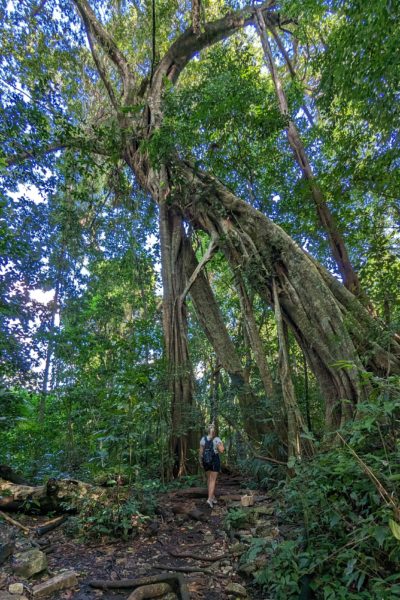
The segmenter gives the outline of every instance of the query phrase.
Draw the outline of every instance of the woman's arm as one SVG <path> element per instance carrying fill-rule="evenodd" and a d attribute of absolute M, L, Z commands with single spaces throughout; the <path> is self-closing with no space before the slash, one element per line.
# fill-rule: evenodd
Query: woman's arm
<path fill-rule="evenodd" d="M 223 453 L 224 451 L 224 446 L 221 440 L 220 443 L 217 444 L 217 449 L 219 453 Z"/>

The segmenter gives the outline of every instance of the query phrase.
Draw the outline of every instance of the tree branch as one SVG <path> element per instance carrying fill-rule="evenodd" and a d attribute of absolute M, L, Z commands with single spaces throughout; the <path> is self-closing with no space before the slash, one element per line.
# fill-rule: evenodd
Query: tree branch
<path fill-rule="evenodd" d="M 152 58 L 151 65 L 150 82 L 152 81 L 155 67 L 156 59 L 156 15 L 155 0 L 152 0 Z"/>
<path fill-rule="evenodd" d="M 200 23 L 201 4 L 201 0 L 192 0 L 192 5 L 191 9 L 192 17 L 192 26 L 193 32 L 195 35 L 199 35 L 201 30 Z"/>
<path fill-rule="evenodd" d="M 89 44 L 93 59 L 95 63 L 96 67 L 105 87 L 109 97 L 111 103 L 117 112 L 118 110 L 118 103 L 111 84 L 107 76 L 105 69 L 102 64 L 100 58 L 97 53 L 94 45 L 90 28 L 86 27 L 86 23 L 85 25 L 86 31 Z"/>
<path fill-rule="evenodd" d="M 127 60 L 112 38 L 97 18 L 93 10 L 87 0 L 73 0 L 87 30 L 92 32 L 96 40 L 102 48 L 108 57 L 116 66 L 121 76 L 123 87 L 123 104 L 127 101 L 134 84 L 134 77 Z"/>
<path fill-rule="evenodd" d="M 275 28 L 272 24 L 267 22 L 267 26 L 272 34 L 279 49 L 287 65 L 290 74 L 293 80 L 297 80 L 297 75 L 291 60 L 281 39 Z M 303 111 L 307 117 L 310 125 L 314 125 L 314 119 L 305 103 L 304 103 L 302 107 Z"/>
<path fill-rule="evenodd" d="M 198 264 L 190 277 L 188 282 L 184 290 L 179 299 L 181 305 L 182 304 L 191 287 L 195 281 L 198 275 L 205 265 L 212 257 L 214 253 L 217 246 L 216 244 L 216 240 L 215 236 L 212 236 L 208 247 L 204 255 L 201 260 Z"/>
<path fill-rule="evenodd" d="M 47 0 L 41 0 L 39 4 L 31 10 L 30 18 L 34 18 L 40 13 L 44 6 Z"/>
<path fill-rule="evenodd" d="M 233 34 L 240 29 L 250 24 L 254 23 L 256 11 L 255 7 L 252 5 L 233 13 L 230 13 L 218 20 L 204 24 L 203 30 L 196 35 L 193 31 L 193 27 L 187 30 L 172 44 L 160 63 L 154 74 L 151 94 L 155 99 L 159 99 L 163 90 L 164 78 L 167 77 L 172 83 L 176 82 L 181 72 L 191 59 L 201 50 Z M 257 10 L 266 11 L 274 6 L 276 0 L 268 0 L 256 8 Z"/>
<path fill-rule="evenodd" d="M 36 149 L 32 152 L 28 151 L 23 151 L 19 154 L 12 156 L 5 156 L 4 161 L 6 166 L 9 167 L 15 166 L 28 160 L 35 160 L 52 153 L 69 148 L 71 149 L 82 150 L 83 148 L 87 148 L 92 144 L 91 150 L 94 154 L 98 154 L 106 157 L 108 154 L 105 150 L 96 145 L 96 140 L 80 139 L 75 139 L 72 141 L 63 143 L 62 142 L 51 144 L 46 147 Z"/>
<path fill-rule="evenodd" d="M 60 144 L 51 145 L 46 148 L 42 149 L 35 150 L 35 155 L 31 152 L 27 151 L 22 152 L 14 156 L 5 157 L 5 162 L 8 167 L 14 166 L 19 164 L 27 160 L 33 160 L 47 154 L 53 153 L 66 148 L 68 145 L 59 143 Z"/>
<path fill-rule="evenodd" d="M 287 467 L 287 462 L 284 462 L 273 458 L 260 455 L 256 454 L 252 455 L 259 460 L 264 461 L 271 462 L 275 464 L 283 465 L 283 466 Z"/>

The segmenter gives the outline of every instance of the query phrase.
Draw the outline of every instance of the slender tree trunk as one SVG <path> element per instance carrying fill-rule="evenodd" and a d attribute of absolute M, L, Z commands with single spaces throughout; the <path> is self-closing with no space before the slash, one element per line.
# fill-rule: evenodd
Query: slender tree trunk
<path fill-rule="evenodd" d="M 181 215 L 176 210 L 170 209 L 165 202 L 160 205 L 161 268 L 163 287 L 163 324 L 166 358 L 168 367 L 169 389 L 171 397 L 171 453 L 174 461 L 173 476 L 180 476 L 186 473 L 187 469 L 188 451 L 194 448 L 195 443 L 190 433 L 196 425 L 193 421 L 193 377 L 188 345 L 186 307 L 181 297 L 185 287 L 185 276 L 183 268 L 183 258 L 182 254 L 184 233 Z"/>
<path fill-rule="evenodd" d="M 207 278 L 204 273 L 200 270 L 190 289 L 190 293 L 195 310 L 201 326 L 214 350 L 222 367 L 226 370 L 230 377 L 232 388 L 237 395 L 246 433 L 253 442 L 261 443 L 264 434 L 271 430 L 266 418 L 265 407 L 251 388 L 247 375 L 243 367 L 239 356 L 226 328 L 221 312 Z M 197 267 L 198 263 L 190 242 L 187 238 L 185 244 L 185 264 L 186 274 L 188 279 Z"/>
<path fill-rule="evenodd" d="M 39 421 L 43 423 L 45 418 L 46 412 L 47 397 L 49 392 L 50 372 L 52 363 L 54 348 L 54 338 L 56 327 L 56 318 L 59 306 L 59 298 L 61 282 L 60 281 L 62 268 L 61 265 L 57 272 L 57 276 L 55 288 L 54 298 L 52 303 L 51 312 L 49 334 L 49 338 L 46 351 L 45 368 L 44 367 L 42 386 L 39 404 Z M 63 252 L 62 256 L 61 260 L 63 260 Z"/>
<path fill-rule="evenodd" d="M 212 369 L 210 391 L 210 410 L 211 422 L 217 424 L 218 416 L 219 412 L 218 408 L 219 402 L 219 389 L 221 377 L 221 365 L 217 364 L 216 363 L 215 368 Z"/>
<path fill-rule="evenodd" d="M 290 74 L 293 80 L 297 80 L 297 77 L 295 69 L 283 42 L 282 42 L 281 38 L 277 32 L 275 27 L 268 21 L 267 25 L 272 34 L 281 54 L 285 61 Z M 314 120 L 305 100 L 303 106 L 302 104 L 302 109 L 308 120 L 310 125 L 313 126 L 314 124 Z"/>
<path fill-rule="evenodd" d="M 359 295 L 361 291 L 358 276 L 351 263 L 344 240 L 337 226 L 334 218 L 328 206 L 323 193 L 316 181 L 303 143 L 295 124 L 290 118 L 289 110 L 286 95 L 275 65 L 271 48 L 269 42 L 264 18 L 261 11 L 257 11 L 258 18 L 257 23 L 266 61 L 272 77 L 276 92 L 280 111 L 283 116 L 288 119 L 287 132 L 288 141 L 304 179 L 308 182 L 311 195 L 314 201 L 321 224 L 327 234 L 330 247 L 345 286 L 355 295 Z"/>
<path fill-rule="evenodd" d="M 270 415 L 270 419 L 273 424 L 273 429 L 278 438 L 283 444 L 287 445 L 287 425 L 286 418 L 281 401 L 279 385 L 274 384 L 272 376 L 266 360 L 263 344 L 257 325 L 254 314 L 252 303 L 248 294 L 245 283 L 239 269 L 235 270 L 236 287 L 238 294 L 244 319 L 244 325 L 247 338 L 255 360 L 268 402 L 268 406 Z M 271 455 L 274 455 L 273 449 L 271 445 L 269 451 Z"/>
<path fill-rule="evenodd" d="M 303 350 L 302 355 L 303 359 L 304 377 L 304 396 L 306 416 L 307 422 L 307 426 L 310 432 L 312 432 L 312 427 L 310 411 L 309 388 L 308 373 L 308 369 L 306 357 Z"/>
<path fill-rule="evenodd" d="M 273 298 L 279 346 L 279 357 L 278 362 L 283 396 L 287 418 L 287 426 L 288 460 L 295 458 L 299 460 L 302 456 L 302 452 L 301 433 L 307 433 L 307 429 L 298 406 L 292 379 L 289 358 L 287 339 L 287 326 L 282 317 L 276 283 L 273 278 Z M 307 452 L 310 456 L 313 452 L 311 441 L 303 442 L 303 446 L 307 449 Z"/>
<path fill-rule="evenodd" d="M 244 316 L 244 325 L 246 329 L 249 341 L 265 392 L 267 398 L 271 401 L 274 397 L 274 390 L 273 381 L 265 357 L 265 352 L 254 315 L 252 304 L 249 297 L 243 279 L 238 271 L 236 274 L 236 289 L 237 289 L 242 311 Z"/>

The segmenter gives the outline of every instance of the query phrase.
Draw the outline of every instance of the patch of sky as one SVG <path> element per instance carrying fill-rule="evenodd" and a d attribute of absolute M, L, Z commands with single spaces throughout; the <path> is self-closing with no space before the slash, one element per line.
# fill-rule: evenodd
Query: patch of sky
<path fill-rule="evenodd" d="M 19 202 L 22 198 L 26 198 L 33 201 L 36 204 L 42 204 L 47 202 L 47 198 L 44 197 L 40 191 L 35 185 L 30 185 L 28 186 L 20 184 L 19 183 L 17 191 L 13 192 L 9 191 L 8 194 L 13 200 L 15 202 Z"/>

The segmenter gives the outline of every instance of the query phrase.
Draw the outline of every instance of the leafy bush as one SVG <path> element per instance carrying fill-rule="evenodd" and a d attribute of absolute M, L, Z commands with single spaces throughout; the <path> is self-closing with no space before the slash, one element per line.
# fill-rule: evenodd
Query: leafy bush
<path fill-rule="evenodd" d="M 139 529 L 150 517 L 142 512 L 142 507 L 140 502 L 136 497 L 132 496 L 126 497 L 126 492 L 122 493 L 116 487 L 113 490 L 107 489 L 101 497 L 97 499 L 89 498 L 80 498 L 80 511 L 78 516 L 74 518 L 74 529 L 73 533 L 85 538 L 116 537 L 126 540 L 130 537 L 135 537 Z"/>
<path fill-rule="evenodd" d="M 234 508 L 229 510 L 225 517 L 224 521 L 224 525 L 226 529 L 239 529 L 249 523 L 254 522 L 254 515 L 251 511 L 245 510 L 241 508 Z"/>
<path fill-rule="evenodd" d="M 116 537 L 126 540 L 130 537 L 135 537 L 139 531 L 154 514 L 156 507 L 155 487 L 152 482 L 148 481 L 143 483 L 136 483 L 135 487 L 115 485 L 103 489 L 99 488 L 95 495 L 85 496 L 78 492 L 64 506 L 65 510 L 79 513 L 71 517 L 67 526 L 67 532 L 71 535 L 84 538 Z"/>
<path fill-rule="evenodd" d="M 373 394 L 369 403 L 359 406 L 359 418 L 339 433 L 341 444 L 327 451 L 321 450 L 312 461 L 295 465 L 296 476 L 287 482 L 282 492 L 283 498 L 279 516 L 281 523 L 297 525 L 289 540 L 271 541 L 269 548 L 270 560 L 257 575 L 257 580 L 278 598 L 297 599 L 303 587 L 313 590 L 317 599 L 336 600 L 358 598 L 386 600 L 400 598 L 400 528 L 397 524 L 400 519 L 398 496 L 399 479 L 397 474 L 398 454 L 395 443 L 398 432 L 398 402 L 390 389 L 385 388 L 384 393 Z"/>

